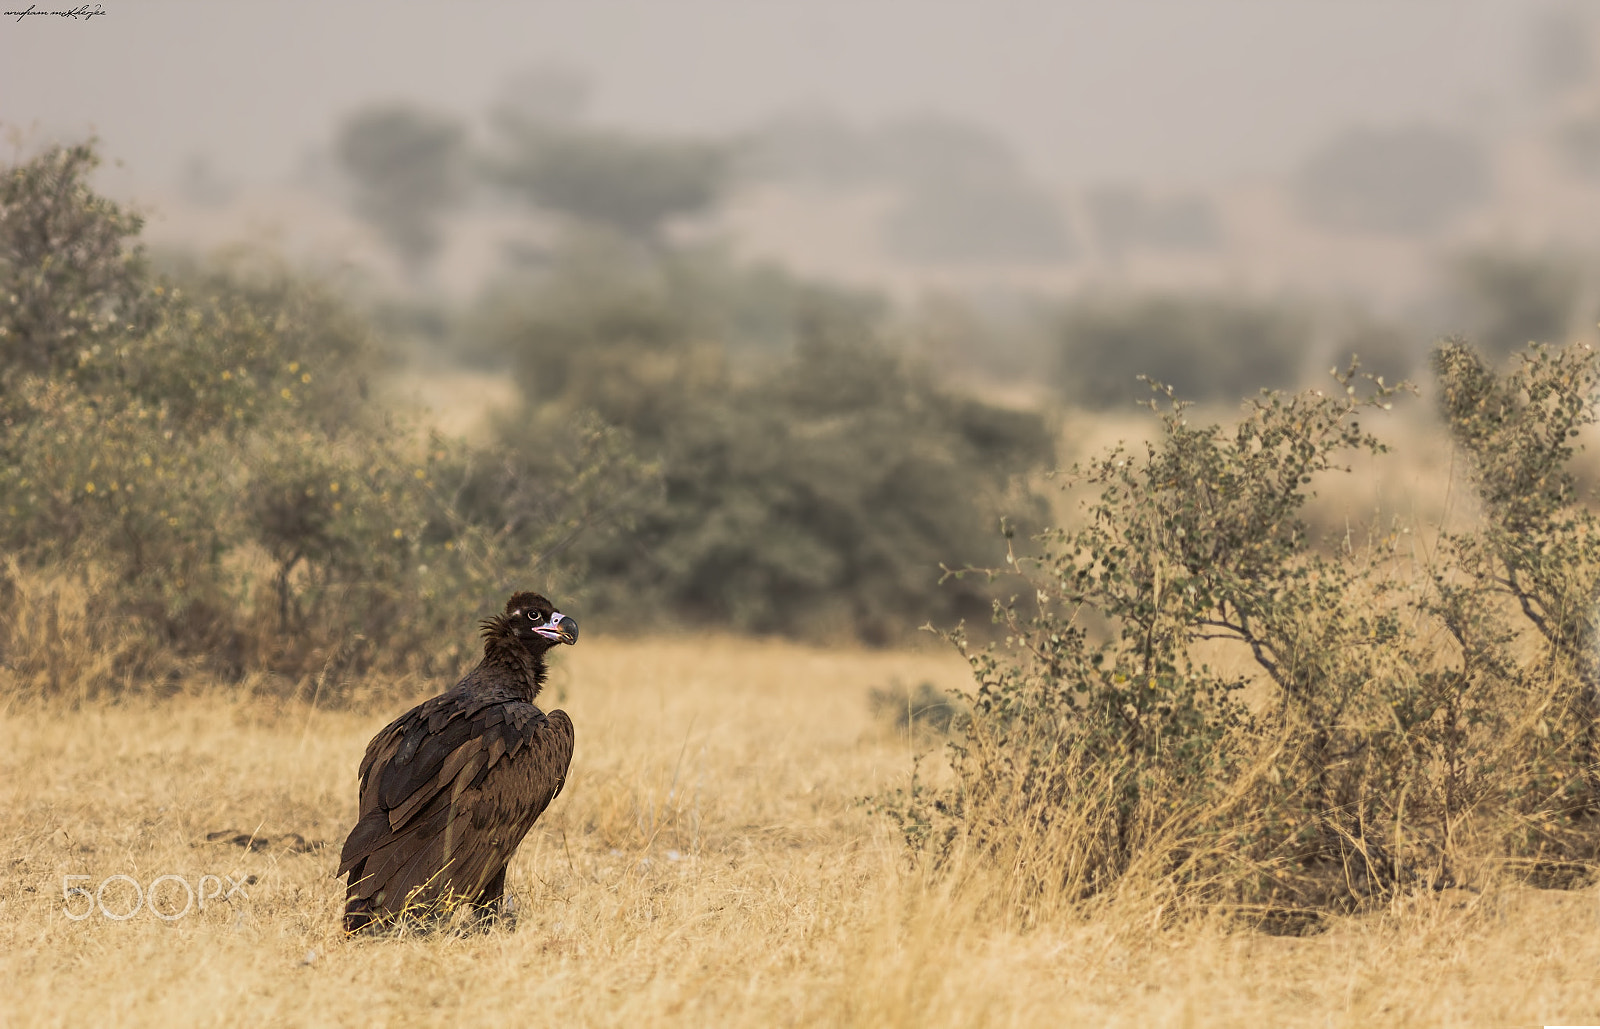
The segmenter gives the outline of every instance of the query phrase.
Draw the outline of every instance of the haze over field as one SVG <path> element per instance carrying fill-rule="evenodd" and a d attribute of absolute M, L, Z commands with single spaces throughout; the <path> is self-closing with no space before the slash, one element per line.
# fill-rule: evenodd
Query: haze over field
<path fill-rule="evenodd" d="M 116 195 L 139 198 L 153 212 L 152 240 L 208 247 L 264 235 L 300 251 L 386 268 L 383 244 L 351 217 L 331 148 L 341 120 L 370 104 L 400 102 L 459 119 L 475 140 L 489 134 L 489 110 L 529 84 L 528 72 L 559 70 L 584 87 L 571 99 L 589 121 L 634 132 L 770 143 L 702 226 L 801 269 L 913 291 L 930 287 L 1062 290 L 1097 284 L 1200 286 L 1356 298 L 1396 311 L 1426 306 L 1441 252 L 1486 243 L 1583 248 L 1600 227 L 1592 138 L 1600 92 L 1591 52 L 1596 28 L 1581 5 L 1497 2 L 1300 4 L 1144 2 L 1109 6 L 1036 2 L 748 4 L 695 0 L 683 4 L 225 5 L 167 2 L 115 5 L 87 24 L 39 17 L 0 26 L 0 121 L 34 142 L 98 132 L 123 167 L 103 177 Z M 482 197 L 452 212 L 435 279 L 460 294 L 476 291 L 495 264 L 505 216 Z"/>
<path fill-rule="evenodd" d="M 1554 7 L 1505 2 L 1293 4 L 1151 1 L 1106 6 L 1010 0 L 999 5 L 886 1 L 748 5 L 726 0 L 691 0 L 665 7 L 647 2 L 411 5 L 377 3 L 223 5 L 158 0 L 144 4 L 103 5 L 108 16 L 88 24 L 36 19 L 6 29 L 3 83 L 7 119 L 74 134 L 95 125 L 145 185 L 176 178 L 193 152 L 210 156 L 222 176 L 248 184 L 269 184 L 294 174 L 304 149 L 323 140 L 339 113 L 374 99 L 407 99 L 470 117 L 482 109 L 509 76 L 537 64 L 569 66 L 598 82 L 594 113 L 610 123 L 675 132 L 722 133 L 743 129 L 782 109 L 816 105 L 865 122 L 930 110 L 992 126 L 1044 175 L 1068 180 L 1136 176 L 1195 183 L 1287 171 L 1331 130 L 1352 123 L 1461 122 L 1489 129 L 1526 103 L 1529 36 Z"/>

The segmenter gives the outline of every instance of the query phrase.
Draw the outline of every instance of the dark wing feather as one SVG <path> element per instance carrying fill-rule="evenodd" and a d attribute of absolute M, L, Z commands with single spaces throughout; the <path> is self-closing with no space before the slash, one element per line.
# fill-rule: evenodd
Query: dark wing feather
<path fill-rule="evenodd" d="M 471 720 L 458 715 L 439 728 L 413 733 L 403 740 L 394 758 L 379 772 L 377 785 L 382 804 L 387 809 L 395 809 L 440 775 L 443 766 L 471 740 L 478 730 Z"/>
<path fill-rule="evenodd" d="M 473 899 L 505 865 L 537 818 L 561 789 L 571 760 L 574 736 L 571 720 L 561 710 L 546 715 L 531 704 L 515 700 L 484 703 L 469 696 L 445 694 L 412 710 L 375 736 L 362 763 L 361 818 L 344 845 L 339 874 L 352 873 L 348 896 L 376 913 L 396 911 L 410 899 L 425 902 L 448 893 Z"/>

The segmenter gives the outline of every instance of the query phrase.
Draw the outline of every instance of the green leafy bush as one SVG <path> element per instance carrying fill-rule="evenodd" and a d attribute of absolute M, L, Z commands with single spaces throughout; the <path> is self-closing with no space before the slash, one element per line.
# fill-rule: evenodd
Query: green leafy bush
<path fill-rule="evenodd" d="M 1352 452 L 1385 449 L 1357 421 L 1364 409 L 1388 407 L 1397 390 L 1339 375 L 1337 392 L 1264 393 L 1233 428 L 1192 424 L 1181 402 L 1161 410 L 1161 435 L 1140 454 L 1121 448 L 1074 470 L 1074 483 L 1094 493 L 1073 525 L 1044 533 L 1038 557 L 1009 556 L 1026 592 L 995 607 L 1006 643 L 976 647 L 953 635 L 974 669 L 973 720 L 950 748 L 952 781 L 879 799 L 915 849 L 948 868 L 972 860 L 1006 869 L 1013 903 L 1035 917 L 1056 904 L 1152 884 L 1182 901 L 1243 905 L 1268 922 L 1305 911 L 1361 908 L 1420 885 L 1446 886 L 1485 857 L 1544 865 L 1595 854 L 1595 600 L 1600 581 L 1592 513 L 1580 503 L 1567 465 L 1576 433 L 1594 420 L 1596 368 L 1590 349 L 1532 350 L 1516 373 L 1499 377 L 1465 346 L 1448 344 L 1434 354 L 1448 425 L 1475 467 L 1485 517 L 1478 529 L 1446 536 L 1437 555 L 1404 555 L 1394 532 L 1325 547 L 1310 539 L 1299 513 L 1313 485 Z"/>
<path fill-rule="evenodd" d="M 625 435 L 577 416 L 542 421 L 542 445 L 518 454 L 446 439 L 395 417 L 370 400 L 367 382 L 387 361 L 366 323 L 323 287 L 276 267 L 210 263 L 159 276 L 137 255 L 137 221 L 94 195 L 83 179 L 95 164 L 92 148 L 53 149 L 6 173 L 0 296 L 22 296 L 5 317 L 5 363 L 0 369 L 0 543 L 10 560 L 0 594 L 20 605 L 0 614 L 7 654 L 38 653 L 29 612 L 71 610 L 49 597 L 81 597 L 84 608 L 116 611 L 118 630 L 103 637 L 50 634 L 87 647 L 76 666 L 87 675 L 115 651 L 113 683 L 197 664 L 227 675 L 274 671 L 294 682 L 313 674 L 338 677 L 369 669 L 427 671 L 461 655 L 461 618 L 538 570 L 542 582 L 560 581 L 571 540 L 596 522 L 620 517 L 619 500 L 652 472 L 632 458 Z M 65 655 L 22 663 L 51 670 L 37 688 L 64 689 L 74 666 Z M 155 647 L 123 646 L 130 624 Z"/>
<path fill-rule="evenodd" d="M 984 531 L 1004 513 L 1038 518 L 1039 502 L 1017 484 L 1051 457 L 1049 433 L 1039 415 L 999 408 L 953 392 L 898 354 L 885 338 L 881 303 L 853 294 L 750 272 L 685 252 L 598 262 L 596 252 L 580 248 L 530 291 L 492 330 L 511 361 L 533 417 L 588 410 L 626 431 L 660 471 L 660 489 L 636 510 L 627 537 L 594 535 L 575 547 L 596 603 L 637 625 L 660 621 L 727 625 L 747 631 L 885 642 L 929 621 L 987 609 L 987 597 L 973 584 L 938 590 L 940 562 L 997 559 Z M 759 291 L 762 304 L 746 304 L 749 289 Z M 768 313 L 765 321 L 746 317 L 756 307 Z"/>
<path fill-rule="evenodd" d="M 100 162 L 92 142 L 71 146 L 52 146 L 33 160 L 7 168 L 0 175 L 0 280 L 6 287 L 0 295 L 0 365 L 8 378 L 20 373 L 65 373 L 75 365 L 79 355 L 105 337 L 118 335 L 145 322 L 151 298 L 145 259 L 139 247 L 126 245 L 142 230 L 142 218 L 91 192 L 86 178 Z"/>
<path fill-rule="evenodd" d="M 1592 819 L 1600 810 L 1600 644 L 1596 636 L 1596 605 L 1600 600 L 1600 522 L 1581 496 L 1569 466 L 1580 433 L 1595 422 L 1600 372 L 1593 348 L 1579 343 L 1559 350 L 1531 347 L 1510 374 L 1498 375 L 1470 347 L 1451 341 L 1434 352 L 1434 367 L 1442 386 L 1440 405 L 1453 435 L 1471 462 L 1484 515 L 1477 531 L 1451 534 L 1445 540 L 1453 560 L 1449 578 L 1440 577 L 1441 615 L 1480 676 L 1510 679 L 1538 701 L 1528 709 L 1513 807 L 1523 815 L 1513 829 L 1518 849 L 1561 856 L 1596 854 Z M 1525 635 L 1536 647 L 1521 661 L 1509 645 Z"/>
<path fill-rule="evenodd" d="M 741 266 L 719 255 L 592 234 L 566 251 L 523 298 L 478 323 L 508 358 L 529 403 L 499 418 L 486 446 L 446 438 L 377 405 L 367 384 L 392 362 L 369 324 L 323 285 L 268 263 L 203 261 L 156 272 L 137 250 L 138 222 L 88 188 L 93 149 L 52 150 L 7 173 L 8 231 L 47 209 L 44 235 L 13 241 L 0 287 L 43 300 L 11 311 L 0 415 L 0 539 L 11 556 L 13 595 L 45 611 L 65 610 L 50 595 L 117 606 L 159 649 L 120 647 L 117 679 L 199 665 L 235 677 L 266 671 L 289 679 L 432 670 L 461 654 L 460 612 L 531 578 L 631 624 L 722 624 L 753 631 L 888 640 L 928 620 L 984 610 L 988 598 L 975 588 L 936 590 L 940 562 L 989 560 L 984 527 L 1004 511 L 1036 515 L 1039 503 L 1016 483 L 1051 452 L 1043 419 L 954 394 L 890 347 L 878 298 L 797 281 L 770 268 Z M 105 651 L 90 649 L 81 666 L 101 668 Z M 54 591 L 52 575 L 77 585 Z"/>

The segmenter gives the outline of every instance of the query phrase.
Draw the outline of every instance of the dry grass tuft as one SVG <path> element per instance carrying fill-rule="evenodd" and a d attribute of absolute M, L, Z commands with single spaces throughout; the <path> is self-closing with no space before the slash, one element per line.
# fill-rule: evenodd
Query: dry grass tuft
<path fill-rule="evenodd" d="M 179 662 L 122 613 L 95 611 L 94 597 L 114 595 L 114 583 L 99 570 L 87 565 L 73 575 L 43 573 L 22 568 L 14 558 L 0 563 L 0 697 L 53 696 L 81 702 L 134 689 L 135 684 L 125 670 L 169 666 L 176 669 Z"/>
<path fill-rule="evenodd" d="M 896 839 L 856 799 L 905 780 L 917 741 L 871 716 L 868 690 L 890 680 L 963 685 L 966 668 L 948 653 L 832 652 L 728 640 L 622 642 L 591 638 L 563 657 L 553 687 L 579 728 L 572 780 L 511 867 L 519 930 L 343 941 L 337 928 L 342 884 L 330 876 L 355 808 L 354 770 L 367 738 L 414 697 L 382 696 L 350 711 L 219 691 L 112 703 L 13 702 L 0 713 L 0 823 L 7 827 L 0 855 L 0 1023 L 45 1025 L 562 1023 L 592 1025 L 701 1025 L 1426 1024 L 1593 1021 L 1600 1017 L 1598 890 L 1542 891 L 1507 884 L 1407 898 L 1378 916 L 1330 920 L 1330 932 L 1307 938 L 1264 937 L 1222 917 L 1174 922 L 1155 899 L 1135 896 L 1057 916 L 1026 932 L 1008 925 L 982 872 L 933 880 L 906 864 Z M 209 873 L 246 883 L 243 895 L 169 923 L 153 917 L 68 919 L 62 912 L 63 875 L 197 878 Z M 132 895 L 106 892 L 114 910 Z"/>

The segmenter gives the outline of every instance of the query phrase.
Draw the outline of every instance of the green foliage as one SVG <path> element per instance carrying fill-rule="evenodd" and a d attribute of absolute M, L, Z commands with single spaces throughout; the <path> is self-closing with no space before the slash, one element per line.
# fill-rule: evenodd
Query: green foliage
<path fill-rule="evenodd" d="M 330 663 L 339 670 L 404 667 L 424 671 L 470 651 L 471 639 L 462 635 L 460 614 L 536 579 L 547 588 L 573 597 L 580 573 L 569 546 L 583 534 L 625 517 L 632 493 L 652 475 L 632 455 L 624 435 L 582 419 L 546 423 L 523 447 L 480 447 L 432 434 L 424 441 L 381 427 L 331 438 L 296 427 L 257 438 L 239 514 L 251 546 L 266 554 L 270 572 L 252 582 L 253 616 L 274 626 L 263 642 L 271 649 L 248 656 L 247 665 L 311 670 Z"/>
<path fill-rule="evenodd" d="M 1475 469 L 1485 513 L 1480 528 L 1445 537 L 1439 553 L 1422 564 L 1402 562 L 1394 533 L 1366 546 L 1314 547 L 1299 514 L 1313 484 L 1352 452 L 1385 449 L 1356 420 L 1364 409 L 1388 407 L 1396 390 L 1339 376 L 1337 393 L 1263 394 L 1233 429 L 1191 425 L 1182 403 L 1161 411 L 1161 437 L 1138 454 L 1120 447 L 1074 471 L 1074 484 L 1095 491 L 1075 524 L 1044 533 L 1037 558 L 1008 557 L 1027 593 L 995 607 L 1007 644 L 978 647 L 953 634 L 975 673 L 972 722 L 950 747 L 953 782 L 879 799 L 916 849 L 944 865 L 974 856 L 1008 870 L 1016 903 L 1035 913 L 1047 899 L 1115 892 L 1137 874 L 1191 900 L 1268 905 L 1270 911 L 1362 907 L 1417 885 L 1452 883 L 1470 841 L 1487 841 L 1502 854 L 1545 860 L 1595 855 L 1595 601 L 1600 582 L 1593 514 L 1579 503 L 1568 465 L 1577 433 L 1595 420 L 1596 359 L 1588 347 L 1532 351 L 1517 372 L 1499 377 L 1465 346 L 1449 343 L 1434 355 L 1446 420 Z"/>
<path fill-rule="evenodd" d="M 1244 302 L 1220 296 L 1165 295 L 1135 300 L 1079 300 L 1064 310 L 1059 323 L 1060 346 L 1057 379 L 1068 400 L 1095 410 L 1123 405 L 1143 395 L 1137 378 L 1145 373 L 1172 384 L 1179 394 L 1204 402 L 1234 397 L 1241 386 L 1278 387 L 1292 384 L 1299 375 L 1309 327 L 1303 317 L 1288 307 Z"/>
<path fill-rule="evenodd" d="M 1550 850 L 1592 852 L 1591 831 L 1581 822 L 1600 810 L 1600 654 L 1597 650 L 1596 603 L 1600 595 L 1600 521 L 1581 500 L 1569 465 L 1580 433 L 1596 421 L 1596 390 L 1600 380 L 1594 349 L 1578 343 L 1560 350 L 1532 347 L 1509 375 L 1498 375 L 1466 345 L 1451 341 L 1434 352 L 1434 367 L 1442 387 L 1440 403 L 1451 432 L 1472 463 L 1485 518 L 1479 531 L 1447 537 L 1458 570 L 1443 594 L 1454 601 L 1450 627 L 1468 654 L 1483 652 L 1494 673 L 1536 675 L 1533 667 L 1524 672 L 1495 645 L 1512 635 L 1504 625 L 1506 612 L 1492 601 L 1505 597 L 1542 645 L 1537 673 L 1544 693 L 1528 748 L 1530 778 L 1518 804 L 1530 817 L 1522 828 Z"/>
<path fill-rule="evenodd" d="M 873 296 L 798 281 L 774 268 L 734 266 L 719 254 L 668 250 L 645 256 L 606 237 L 580 236 L 571 241 L 546 272 L 531 281 L 519 279 L 488 305 L 479 332 L 509 365 L 522 394 L 534 408 L 595 412 L 605 422 L 623 427 L 648 449 L 659 450 L 676 425 L 695 417 L 705 400 L 748 371 L 770 372 L 772 360 L 795 350 L 804 334 L 816 331 L 869 332 L 883 314 L 883 303 Z"/>
<path fill-rule="evenodd" d="M 80 221 L 39 245 L 59 250 L 0 266 L 0 296 L 48 282 L 42 316 L 12 317 L 0 398 L 0 544 L 9 556 L 10 596 L 41 595 L 37 584 L 53 574 L 89 588 L 88 608 L 117 611 L 120 641 L 134 625 L 172 656 L 228 674 L 270 669 L 292 678 L 376 668 L 426 670 L 462 654 L 461 610 L 477 611 L 538 570 L 541 583 L 560 583 L 571 541 L 593 525 L 623 517 L 629 492 L 654 473 L 631 456 L 625 435 L 577 416 L 538 423 L 540 446 L 476 448 L 397 422 L 368 399 L 367 378 L 385 362 L 365 323 L 322 287 L 278 268 L 212 264 L 160 279 L 125 246 L 138 226 L 92 193 L 83 178 L 94 166 L 92 150 L 48 152 L 5 174 L 14 211 L 72 198 Z M 141 317 L 82 322 L 73 311 L 121 311 L 136 299 Z M 125 648 L 117 661 L 164 659 L 149 648 Z M 74 239 L 100 240 L 94 249 L 74 249 Z M 51 316 L 51 304 L 68 305 L 67 318 Z M 92 644 L 84 667 L 100 667 Z"/>
<path fill-rule="evenodd" d="M 562 214 L 592 226 L 602 226 L 633 239 L 648 242 L 657 240 L 663 227 L 674 218 L 705 212 L 719 200 L 729 172 L 731 153 L 727 145 L 687 140 L 653 139 L 599 129 L 551 122 L 536 123 L 503 121 L 504 146 L 490 166 L 491 177 L 507 190 L 538 208 Z"/>
<path fill-rule="evenodd" d="M 92 142 L 71 146 L 52 146 L 33 160 L 5 169 L 0 181 L 0 284 L 0 364 L 8 378 L 23 372 L 41 374 L 66 372 L 75 365 L 80 354 L 101 340 L 144 322 L 149 299 L 142 251 L 127 245 L 141 230 L 142 219 L 90 191 L 86 179 L 99 162 Z"/>
<path fill-rule="evenodd" d="M 1016 479 L 1050 458 L 1049 436 L 1038 415 L 1004 410 L 951 392 L 897 354 L 883 338 L 882 306 L 871 299 L 680 251 L 645 257 L 603 249 L 576 249 L 492 328 L 534 413 L 590 411 L 626 431 L 661 469 L 660 492 L 637 510 L 627 539 L 595 536 L 576 548 L 592 574 L 596 599 L 638 624 L 667 616 L 755 631 L 811 635 L 849 634 L 881 643 L 931 619 L 987 607 L 972 587 L 936 590 L 940 562 L 993 559 L 984 531 L 1003 511 L 1034 517 L 1037 500 L 1012 490 Z"/>
<path fill-rule="evenodd" d="M 126 590 L 118 606 L 151 618 L 166 638 L 194 606 L 215 603 L 214 582 L 221 556 L 236 539 L 223 516 L 223 500 L 237 484 L 223 438 L 215 433 L 190 433 L 164 410 L 135 401 L 108 403 L 60 381 L 25 378 L 7 395 L 0 441 L 0 506 L 6 515 L 0 528 L 0 547 L 26 566 L 67 566 L 98 561 L 113 564 L 118 585 Z"/>
<path fill-rule="evenodd" d="M 1139 456 L 1118 448 L 1074 473 L 1083 484 L 1100 490 L 1078 528 L 1048 531 L 1040 558 L 1021 562 L 1035 613 L 1014 601 L 996 607 L 1016 651 L 964 648 L 978 683 L 971 731 L 951 752 L 959 786 L 944 793 L 912 797 L 900 816 L 912 837 L 948 849 L 961 843 L 988 853 L 1013 852 L 1021 840 L 1068 849 L 1073 890 L 1095 893 L 1113 883 L 1139 859 L 1156 827 L 1180 824 L 1214 835 L 1219 829 L 1202 823 L 1248 770 L 1250 753 L 1236 741 L 1270 735 L 1280 739 L 1283 790 L 1325 815 L 1334 806 L 1335 784 L 1319 778 L 1362 671 L 1359 660 L 1330 662 L 1330 653 L 1355 654 L 1394 629 L 1386 620 L 1341 608 L 1350 575 L 1339 562 L 1312 554 L 1298 513 L 1313 477 L 1334 467 L 1341 452 L 1380 447 L 1355 421 L 1362 405 L 1388 403 L 1389 390 L 1364 398 L 1311 392 L 1288 398 L 1266 393 L 1230 435 L 1215 426 L 1192 426 L 1180 402 L 1162 413 L 1162 440 Z M 1235 696 L 1246 677 L 1219 672 L 1197 656 L 1196 644 L 1208 639 L 1243 645 L 1280 692 L 1271 727 L 1258 727 Z M 1037 888 L 1061 888 L 1067 869 L 1054 863 L 1029 870 Z M 1098 793 L 1078 797 L 1078 783 L 1094 780 Z"/>
<path fill-rule="evenodd" d="M 1002 425 L 986 406 L 949 397 L 888 352 L 864 340 L 849 346 L 810 340 L 787 364 L 675 422 L 664 442 L 664 495 L 660 506 L 641 513 L 636 534 L 650 556 L 613 554 L 611 568 L 622 582 L 637 577 L 670 610 L 759 632 L 849 633 L 869 642 L 882 643 L 930 619 L 941 620 L 984 606 L 971 589 L 936 590 L 941 560 L 980 560 L 984 552 L 973 547 L 1002 511 L 1009 480 L 1027 470 L 1026 459 L 1049 451 L 1039 421 L 1021 414 Z M 1019 512 L 1034 515 L 1025 498 Z"/>
<path fill-rule="evenodd" d="M 86 350 L 66 375 L 18 377 L 6 401 L 0 503 L 5 503 L 7 549 L 31 567 L 95 565 L 124 592 L 117 602 L 147 619 L 150 631 L 185 653 L 206 653 L 225 671 L 252 665 L 303 671 L 287 645 L 296 639 L 314 649 L 348 626 L 333 618 L 290 620 L 287 610 L 302 591 L 326 590 L 329 577 L 341 571 L 364 583 L 394 578 L 384 537 L 403 510 L 385 507 L 384 525 L 351 522 L 366 484 L 381 493 L 359 454 L 375 466 L 394 465 L 406 447 L 378 433 L 379 419 L 360 402 L 360 369 L 372 346 L 353 319 L 320 291 L 277 272 L 268 277 L 215 275 L 193 283 L 194 294 L 166 285 L 148 287 L 162 305 L 148 330 L 110 336 Z M 264 550 L 277 563 L 277 617 L 255 610 L 249 554 Z M 342 478 L 345 502 L 333 510 L 313 509 L 311 497 Z M 288 576 L 303 559 L 306 577 L 291 584 Z"/>
<path fill-rule="evenodd" d="M 493 585 L 494 592 L 509 593 L 534 575 L 568 597 L 594 596 L 583 584 L 592 575 L 588 555 L 603 539 L 614 543 L 615 530 L 630 530 L 638 514 L 660 490 L 660 467 L 639 457 L 630 434 L 585 411 L 572 415 L 551 409 L 536 413 L 521 412 L 499 418 L 494 445 L 477 447 L 458 446 L 455 456 L 437 469 L 434 508 L 424 539 L 461 550 L 470 580 Z"/>
<path fill-rule="evenodd" d="M 881 301 L 704 253 L 586 235 L 479 327 L 508 359 L 529 403 L 498 418 L 489 445 L 469 445 L 399 420 L 369 399 L 368 381 L 390 362 L 369 326 L 321 285 L 267 264 L 204 262 L 157 274 L 136 257 L 136 223 L 95 197 L 84 178 L 95 162 L 90 149 L 69 161 L 52 151 L 10 175 L 17 210 L 32 210 L 29 188 L 72 199 L 87 220 L 71 232 L 104 244 L 73 259 L 74 275 L 49 280 L 57 301 L 106 314 L 139 303 L 139 315 L 19 335 L 0 404 L 0 540 L 14 560 L 16 595 L 43 596 L 51 574 L 80 581 L 89 606 L 111 602 L 169 655 L 228 674 L 349 675 L 372 669 L 426 671 L 461 654 L 460 612 L 530 580 L 640 625 L 724 624 L 753 631 L 889 640 L 928 620 L 984 610 L 988 599 L 976 588 L 936 589 L 940 562 L 994 560 L 984 529 L 1003 512 L 1037 514 L 1038 503 L 1015 483 L 1051 453 L 1041 418 L 990 406 L 949 391 L 887 344 Z M 8 263 L 2 289 L 37 266 L 55 270 L 77 251 Z M 48 362 L 24 359 L 37 338 L 52 339 Z M 151 651 L 126 647 L 116 661 L 148 660 Z"/>

